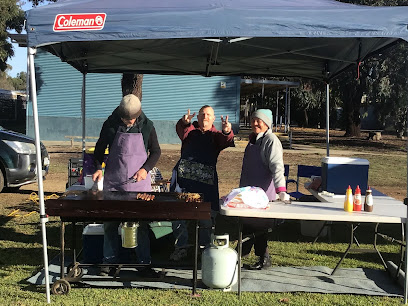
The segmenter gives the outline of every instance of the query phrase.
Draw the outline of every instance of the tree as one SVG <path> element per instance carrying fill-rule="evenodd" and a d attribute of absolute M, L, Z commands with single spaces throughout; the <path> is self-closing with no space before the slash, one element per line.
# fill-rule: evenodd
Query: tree
<path fill-rule="evenodd" d="M 394 128 L 401 137 L 406 125 L 406 93 L 405 76 L 407 71 L 405 67 L 407 53 L 406 48 L 399 45 L 390 52 L 386 52 L 374 57 L 365 60 L 360 67 L 360 76 L 356 74 L 357 69 L 346 72 L 340 79 L 335 81 L 337 96 L 343 103 L 343 113 L 345 120 L 346 131 L 345 136 L 360 136 L 360 128 L 361 122 L 360 115 L 361 101 L 364 94 L 366 94 L 368 102 L 375 107 L 377 115 L 384 126 L 390 121 L 394 123 Z M 408 5 L 408 0 L 342 0 L 342 2 L 364 5 L 379 6 L 389 6 Z"/>
<path fill-rule="evenodd" d="M 19 72 L 15 78 L 10 78 L 12 84 L 15 90 L 21 91 L 25 91 L 26 90 L 27 76 L 26 72 Z"/>
<path fill-rule="evenodd" d="M 122 88 L 122 95 L 124 96 L 129 94 L 133 94 L 136 95 L 142 102 L 142 88 L 143 74 L 137 74 L 123 73 L 121 82 Z"/>
<path fill-rule="evenodd" d="M 2 0 L 0 3 L 0 71 L 4 72 L 8 68 L 7 64 L 7 60 L 14 55 L 14 51 L 12 45 L 8 39 L 8 32 L 13 30 L 17 32 L 17 33 L 21 33 L 24 21 L 24 13 L 21 9 L 19 5 L 20 4 L 18 0 Z"/>
<path fill-rule="evenodd" d="M 407 55 L 408 57 L 408 44 L 404 42 L 397 45 L 387 50 L 378 56 L 376 60 L 370 63 L 370 72 L 368 76 L 367 99 L 367 105 L 373 106 L 378 119 L 383 127 L 393 127 L 399 137 L 402 137 L 406 129 L 407 123 L 407 106 L 408 97 L 406 79 L 408 68 Z"/>

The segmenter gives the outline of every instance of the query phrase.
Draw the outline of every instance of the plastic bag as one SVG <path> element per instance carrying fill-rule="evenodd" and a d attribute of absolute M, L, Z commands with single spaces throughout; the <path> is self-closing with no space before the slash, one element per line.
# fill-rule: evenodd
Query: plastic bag
<path fill-rule="evenodd" d="M 223 206 L 238 208 L 252 208 L 263 209 L 268 207 L 269 200 L 264 190 L 259 187 L 248 186 L 234 189 L 223 199 Z"/>

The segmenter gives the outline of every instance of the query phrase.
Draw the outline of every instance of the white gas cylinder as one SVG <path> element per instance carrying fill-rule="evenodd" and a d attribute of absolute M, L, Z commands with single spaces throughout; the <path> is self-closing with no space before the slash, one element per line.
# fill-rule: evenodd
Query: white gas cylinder
<path fill-rule="evenodd" d="M 229 234 L 213 236 L 211 236 L 211 245 L 203 251 L 202 258 L 202 280 L 205 285 L 211 288 L 216 288 L 221 289 L 226 288 L 228 289 L 237 282 L 238 266 L 238 255 L 236 251 L 229 247 Z"/>

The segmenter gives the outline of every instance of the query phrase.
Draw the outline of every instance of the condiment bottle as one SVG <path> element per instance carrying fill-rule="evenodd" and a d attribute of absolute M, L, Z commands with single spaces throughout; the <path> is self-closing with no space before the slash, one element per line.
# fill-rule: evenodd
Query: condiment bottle
<path fill-rule="evenodd" d="M 344 203 L 344 210 L 348 212 L 352 212 L 353 210 L 353 199 L 352 190 L 350 186 L 351 185 L 349 185 L 346 191 L 346 195 Z"/>
<path fill-rule="evenodd" d="M 372 191 L 369 186 L 368 189 L 366 191 L 364 207 L 364 210 L 367 212 L 372 212 L 373 210 L 373 202 Z"/>
<path fill-rule="evenodd" d="M 361 211 L 362 209 L 361 192 L 359 185 L 357 185 L 354 196 L 353 206 L 353 210 L 356 211 Z"/>

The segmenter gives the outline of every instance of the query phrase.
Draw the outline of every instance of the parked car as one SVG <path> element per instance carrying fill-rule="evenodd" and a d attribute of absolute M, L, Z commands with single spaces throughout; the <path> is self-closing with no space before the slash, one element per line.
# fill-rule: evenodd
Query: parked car
<path fill-rule="evenodd" d="M 0 193 L 4 187 L 18 188 L 23 185 L 36 182 L 37 169 L 36 168 L 36 161 L 35 140 L 28 136 L 13 131 L 7 130 L 0 126 Z M 48 173 L 50 161 L 48 153 L 44 145 L 41 143 L 42 174 L 44 178 Z"/>

